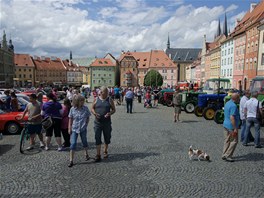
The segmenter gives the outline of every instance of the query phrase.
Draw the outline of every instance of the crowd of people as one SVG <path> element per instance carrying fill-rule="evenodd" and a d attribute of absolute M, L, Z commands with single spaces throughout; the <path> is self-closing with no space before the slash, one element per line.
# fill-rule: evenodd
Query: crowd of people
<path fill-rule="evenodd" d="M 66 94 L 63 104 L 57 101 L 57 95 L 55 89 L 47 95 L 47 102 L 43 103 L 43 95 L 41 91 L 36 94 L 30 94 L 30 104 L 29 102 L 20 119 L 24 119 L 25 115 L 28 114 L 28 130 L 30 134 L 30 147 L 26 148 L 29 150 L 34 149 L 36 136 L 37 135 L 40 141 L 40 147 L 47 151 L 50 150 L 50 145 L 53 134 L 57 144 L 57 150 L 62 152 L 66 148 L 70 148 L 69 167 L 74 166 L 74 154 L 76 149 L 77 139 L 79 135 L 83 146 L 86 161 L 90 159 L 88 152 L 87 129 L 92 113 L 95 116 L 94 127 L 96 150 L 95 162 L 100 162 L 102 158 L 101 156 L 102 134 L 104 139 L 103 158 L 108 158 L 108 146 L 111 142 L 111 134 L 112 130 L 111 121 L 111 117 L 116 111 L 116 105 L 122 105 L 125 100 L 126 104 L 126 113 L 133 114 L 133 103 L 136 99 L 138 103 L 144 102 L 144 107 L 149 108 L 158 106 L 159 94 L 162 89 L 159 87 L 124 87 L 103 87 L 92 90 L 79 90 L 71 88 L 65 90 Z M 241 99 L 239 93 L 233 93 L 230 100 L 225 104 L 224 111 L 224 147 L 222 157 L 223 160 L 231 162 L 234 161 L 232 157 L 238 142 L 238 130 L 241 122 L 241 131 L 240 140 L 245 147 L 250 142 L 254 142 L 256 148 L 261 148 L 260 139 L 260 123 L 258 119 L 258 112 L 262 112 L 262 105 L 257 101 L 258 92 L 251 93 L 247 89 Z M 182 98 L 180 87 L 176 87 L 174 91 L 172 100 L 174 107 L 174 122 L 182 122 L 180 119 Z M 15 111 L 19 110 L 15 93 L 11 93 L 8 91 L 5 92 L 7 99 L 3 102 L 4 108 Z M 43 129 L 42 120 L 49 117 L 53 121 L 49 128 Z M 94 98 L 92 105 L 91 110 L 85 104 L 88 100 L 91 93 L 93 94 Z M 255 135 L 253 136 L 250 130 L 253 125 L 255 129 Z M 62 143 L 62 136 L 65 141 Z M 45 134 L 45 139 L 42 135 Z"/>
<path fill-rule="evenodd" d="M 10 90 L 5 90 L 4 93 L 5 96 L 4 99 L 0 99 L 0 109 L 7 112 L 17 112 L 21 110 L 21 106 L 20 106 L 15 92 L 11 92 Z"/>
<path fill-rule="evenodd" d="M 224 121 L 223 125 L 224 129 L 224 146 L 223 150 L 222 159 L 229 162 L 234 162 L 233 155 L 235 150 L 238 143 L 239 138 L 238 133 L 240 122 L 241 119 L 241 131 L 240 140 L 243 146 L 248 146 L 248 142 L 254 142 L 255 148 L 262 148 L 260 141 L 260 124 L 261 120 L 259 120 L 259 115 L 257 114 L 262 114 L 262 107 L 261 103 L 257 100 L 258 92 L 254 92 L 250 93 L 250 91 L 246 90 L 243 96 L 240 101 L 240 95 L 237 93 L 233 93 L 230 100 L 225 104 L 224 111 Z M 255 129 L 255 133 L 254 138 L 250 130 L 253 125 Z M 238 110 L 237 104 L 239 104 L 239 108 Z"/>

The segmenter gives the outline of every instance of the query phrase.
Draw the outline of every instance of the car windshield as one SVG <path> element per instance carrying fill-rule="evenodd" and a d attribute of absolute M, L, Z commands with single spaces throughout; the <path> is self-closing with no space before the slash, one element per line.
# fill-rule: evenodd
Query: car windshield
<path fill-rule="evenodd" d="M 27 105 L 29 102 L 23 98 L 22 97 L 18 97 L 18 99 L 19 103 L 23 105 Z"/>
<path fill-rule="evenodd" d="M 254 80 L 251 87 L 251 92 L 257 91 L 259 93 L 264 93 L 264 80 Z"/>
<path fill-rule="evenodd" d="M 1 108 L 0 110 L 0 114 L 4 114 L 5 113 Z"/>

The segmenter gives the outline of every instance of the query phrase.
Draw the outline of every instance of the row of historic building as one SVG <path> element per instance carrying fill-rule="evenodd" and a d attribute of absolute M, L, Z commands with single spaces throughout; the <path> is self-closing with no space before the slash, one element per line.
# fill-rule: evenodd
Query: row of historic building
<path fill-rule="evenodd" d="M 140 86 L 144 85 L 144 77 L 150 69 L 154 69 L 162 75 L 164 82 L 163 86 L 174 86 L 180 81 L 187 81 L 196 83 L 202 86 L 207 79 L 220 77 L 230 79 L 231 87 L 241 89 L 245 89 L 249 87 L 250 83 L 255 76 L 264 76 L 264 2 L 263 0 L 258 4 L 251 4 L 249 10 L 242 19 L 238 21 L 235 28 L 231 33 L 227 28 L 227 20 L 226 16 L 223 24 L 223 28 L 220 27 L 220 20 L 215 38 L 213 42 L 207 42 L 205 34 L 204 38 L 202 48 L 171 48 L 170 43 L 170 39 L 168 36 L 167 46 L 166 50 L 152 50 L 148 52 L 139 52 L 135 51 L 121 52 L 119 59 L 108 53 L 104 58 L 73 58 L 71 52 L 69 59 L 63 59 L 56 57 L 32 56 L 28 54 L 15 54 L 12 40 L 7 44 L 5 32 L 4 34 L 0 49 L 0 80 L 1 86 L 37 86 L 41 84 L 53 85 L 60 84 L 76 85 L 89 84 L 92 88 L 104 85 L 109 86 Z"/>
<path fill-rule="evenodd" d="M 216 36 L 213 42 L 206 42 L 206 37 L 205 35 L 201 54 L 197 57 L 199 58 L 186 68 L 186 80 L 198 82 L 200 85 L 207 79 L 219 77 L 231 79 L 231 87 L 236 88 L 241 90 L 249 88 L 252 79 L 258 76 L 264 76 L 264 2 L 263 0 L 258 4 L 251 4 L 248 11 L 241 20 L 238 20 L 235 29 L 230 33 L 227 32 L 227 26 L 226 15 L 224 23 L 223 30 L 222 32 L 220 26 L 220 20 Z"/>

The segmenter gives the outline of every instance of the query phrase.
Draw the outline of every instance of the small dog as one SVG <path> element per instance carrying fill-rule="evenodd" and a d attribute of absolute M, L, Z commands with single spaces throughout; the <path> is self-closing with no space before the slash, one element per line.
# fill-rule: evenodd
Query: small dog
<path fill-rule="evenodd" d="M 191 161 L 195 155 L 196 156 L 197 156 L 199 161 L 201 161 L 201 159 L 203 159 L 207 161 L 210 161 L 210 156 L 205 152 L 201 150 L 197 149 L 193 149 L 191 145 L 189 148 L 188 154 Z"/>

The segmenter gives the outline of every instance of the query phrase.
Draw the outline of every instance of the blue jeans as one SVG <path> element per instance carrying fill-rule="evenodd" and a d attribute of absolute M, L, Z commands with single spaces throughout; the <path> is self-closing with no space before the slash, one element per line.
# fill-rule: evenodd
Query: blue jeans
<path fill-rule="evenodd" d="M 255 131 L 255 138 L 254 142 L 255 146 L 261 145 L 260 144 L 260 125 L 259 121 L 255 118 L 247 118 L 246 126 L 246 130 L 245 137 L 243 143 L 243 144 L 247 144 L 248 143 L 248 139 L 250 131 L 251 126 L 254 125 Z"/>
<path fill-rule="evenodd" d="M 84 148 L 87 148 L 88 147 L 87 136 L 87 130 L 81 132 L 80 133 L 72 132 L 70 139 L 70 144 L 71 142 L 70 149 L 71 150 L 76 150 L 76 149 L 78 134 L 80 134 L 81 140 Z"/>
<path fill-rule="evenodd" d="M 244 119 L 243 121 L 242 119 L 241 132 L 241 137 L 240 141 L 243 142 L 244 142 L 244 138 L 246 134 L 246 119 Z M 254 136 L 253 138 L 251 131 L 249 131 L 247 142 L 250 142 L 254 140 Z"/>

